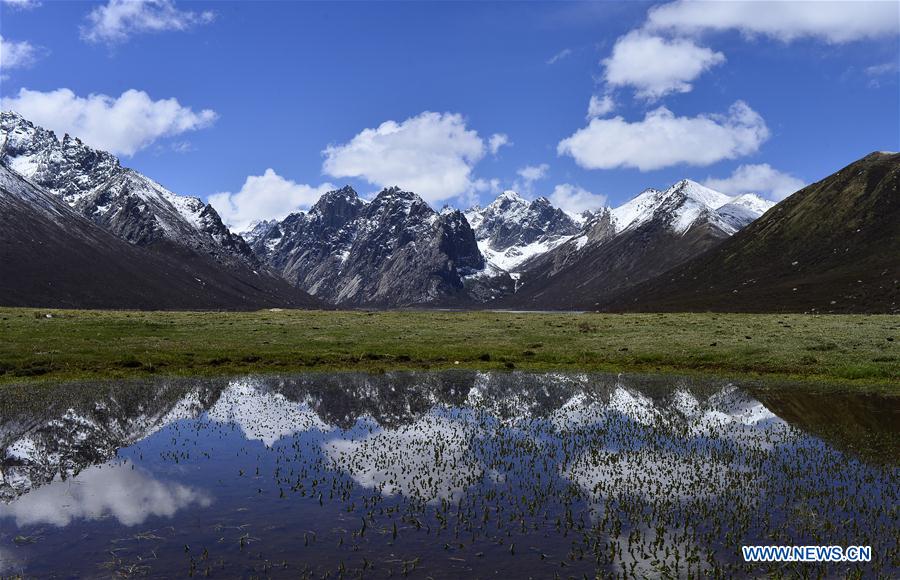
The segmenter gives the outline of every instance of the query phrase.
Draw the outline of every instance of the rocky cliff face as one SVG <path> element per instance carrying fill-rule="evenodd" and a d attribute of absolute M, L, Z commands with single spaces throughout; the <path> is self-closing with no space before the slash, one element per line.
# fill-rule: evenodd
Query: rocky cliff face
<path fill-rule="evenodd" d="M 0 162 L 0 305 L 73 308 L 186 309 L 235 309 L 250 310 L 265 307 L 306 307 L 321 304 L 282 280 L 245 267 L 226 267 L 206 256 L 166 241 L 150 245 L 134 245 L 74 210 L 58 196 L 35 185 Z"/>
<path fill-rule="evenodd" d="M 254 309 L 266 306 L 305 307 L 322 304 L 283 281 L 260 262 L 243 239 L 229 231 L 214 209 L 195 198 L 176 195 L 136 171 L 123 167 L 113 155 L 93 149 L 66 134 L 60 141 L 55 134 L 32 124 L 13 112 L 0 113 L 0 205 L 3 209 L 0 233 L 0 304 L 24 306 L 173 309 L 197 308 Z"/>
<path fill-rule="evenodd" d="M 483 303 L 540 309 L 601 307 L 604 299 L 664 272 L 729 238 L 768 210 L 773 204 L 752 194 L 731 197 L 685 179 L 664 190 L 648 189 L 620 207 L 573 216 L 540 197 L 531 202 L 508 190 L 488 205 L 463 212 L 449 208 L 437 213 L 416 194 L 396 188 L 385 189 L 367 203 L 349 186 L 327 193 L 308 211 L 256 224 L 243 238 L 228 229 L 214 208 L 193 197 L 177 195 L 142 174 L 122 166 L 116 156 L 90 148 L 69 134 L 61 138 L 12 112 L 0 113 L 0 165 L 30 185 L 12 184 L 6 193 L 19 214 L 31 216 L 48 238 L 63 240 L 67 235 L 55 228 L 85 230 L 84 223 L 52 224 L 13 198 L 32 185 L 78 215 L 132 246 L 156 253 L 145 268 L 160 283 L 160 264 L 171 263 L 188 279 L 205 286 L 198 292 L 188 290 L 190 304 L 247 306 L 285 299 L 285 304 L 315 304 L 304 291 L 335 305 L 386 307 L 421 305 L 471 306 Z M 27 233 L 9 241 L 20 246 L 15 262 L 30 272 L 31 285 L 10 285 L 18 304 L 28 303 L 33 288 L 41 289 L 41 304 L 95 304 L 108 294 L 95 287 L 89 301 L 78 292 L 62 300 L 47 284 L 48 276 L 29 267 L 25 257 L 40 250 L 26 244 Z M 44 262 L 63 269 L 69 262 L 44 251 Z M 212 287 L 227 290 L 227 296 L 204 302 L 202 293 L 213 294 Z M 96 247 L 93 242 L 82 248 L 82 263 L 90 262 L 87 246 Z M 141 305 L 149 298 L 139 292 Z M 59 256 L 72 254 L 60 249 Z"/>
<path fill-rule="evenodd" d="M 346 187 L 326 194 L 306 213 L 293 213 L 282 221 L 258 226 L 252 234 L 254 252 L 291 282 L 312 294 L 334 304 L 401 306 L 420 304 L 450 303 L 464 298 L 463 276 L 483 267 L 484 263 L 471 228 L 461 212 L 454 210 L 437 213 L 416 194 L 393 188 L 383 190 L 370 203 L 365 203 L 352 188 Z"/>

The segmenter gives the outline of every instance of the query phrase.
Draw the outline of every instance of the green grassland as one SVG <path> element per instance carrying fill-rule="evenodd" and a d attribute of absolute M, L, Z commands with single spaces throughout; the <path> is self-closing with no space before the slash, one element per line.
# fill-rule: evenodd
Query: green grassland
<path fill-rule="evenodd" d="M 900 392 L 900 316 L 882 315 L 616 314 L 418 311 L 339 311 L 179 312 L 91 311 L 0 308 L 0 383 L 13 383 L 158 375 L 222 375 L 249 373 L 355 370 L 378 372 L 387 370 L 460 368 L 662 373 L 815 382 Z"/>

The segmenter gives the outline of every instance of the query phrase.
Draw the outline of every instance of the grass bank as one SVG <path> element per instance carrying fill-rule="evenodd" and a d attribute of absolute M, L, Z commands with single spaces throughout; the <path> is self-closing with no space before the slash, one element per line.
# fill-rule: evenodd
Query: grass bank
<path fill-rule="evenodd" d="M 458 368 L 670 373 L 820 382 L 900 392 L 900 316 L 880 315 L 617 314 L 409 311 L 264 311 L 244 313 L 93 311 L 0 308 L 0 383 L 162 375 L 207 375 L 324 370 L 381 370 Z"/>

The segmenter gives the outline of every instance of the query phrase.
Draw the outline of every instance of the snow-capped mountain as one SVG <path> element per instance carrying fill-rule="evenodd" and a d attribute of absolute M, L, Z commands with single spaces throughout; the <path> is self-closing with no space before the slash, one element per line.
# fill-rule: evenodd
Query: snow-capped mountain
<path fill-rule="evenodd" d="M 128 296 L 127 303 L 143 308 L 154 295 L 173 297 L 175 287 L 188 298 L 177 301 L 180 306 L 235 307 L 313 304 L 306 292 L 330 303 L 350 306 L 467 305 L 490 302 L 538 308 L 594 307 L 608 294 L 624 290 L 685 261 L 737 232 L 774 205 L 752 194 L 731 197 L 685 179 L 664 190 L 648 189 L 621 206 L 575 216 L 555 207 L 544 197 L 529 201 L 508 190 L 484 208 L 434 210 L 416 194 L 396 187 L 383 190 L 367 203 L 349 186 L 326 193 L 310 210 L 255 224 L 243 237 L 228 230 L 213 207 L 196 198 L 175 194 L 146 176 L 123 166 L 114 155 L 88 147 L 74 136 L 59 137 L 12 112 L 0 113 L 0 164 L 7 173 L 7 203 L 23 221 L 35 224 L 27 233 L 13 220 L 4 235 L 22 246 L 18 269 L 28 274 L 16 288 L 5 288 L 6 303 L 26 304 L 30 295 L 35 305 L 103 306 L 101 296 Z M 87 294 L 74 288 L 63 300 L 51 294 L 66 286 L 61 278 L 52 284 L 36 269 L 93 272 L 113 293 L 96 284 Z M 131 245 L 150 252 L 139 257 L 128 250 L 102 250 L 98 235 L 74 214 Z M 147 288 L 136 294 L 109 280 L 138 280 L 149 271 Z M 173 292 L 149 291 L 169 278 Z M 43 232 L 47 246 L 29 244 L 36 232 Z M 120 254 L 128 258 L 97 260 L 88 256 L 92 251 L 95 257 Z M 73 232 L 83 241 L 70 243 Z"/>
<path fill-rule="evenodd" d="M 462 277 L 485 266 L 472 230 L 462 212 L 450 209 L 437 213 L 416 194 L 396 188 L 383 189 L 371 202 L 364 202 L 350 186 L 326 193 L 308 212 L 293 213 L 280 222 L 258 225 L 251 234 L 254 252 L 292 283 L 312 294 L 334 304 L 394 306 L 450 302 L 465 299 Z"/>
<path fill-rule="evenodd" d="M 597 212 L 584 224 L 580 233 L 570 237 L 553 249 L 522 264 L 522 274 L 517 282 L 515 295 L 501 299 L 504 305 L 535 308 L 552 303 L 555 307 L 596 308 L 608 297 L 625 291 L 630 287 L 660 274 L 716 245 L 753 221 L 774 204 L 751 194 L 731 197 L 689 180 L 682 180 L 664 190 L 647 189 L 621 206 Z"/>
<path fill-rule="evenodd" d="M 632 288 L 606 305 L 609 309 L 746 311 L 753 312 L 900 312 L 900 295 L 897 282 L 900 278 L 900 206 L 897 193 L 900 188 L 900 155 L 875 152 L 798 191 L 717 247 L 653 280 Z M 755 201 L 741 196 L 732 203 L 717 210 L 720 214 L 741 212 Z"/>
<path fill-rule="evenodd" d="M 67 134 L 60 140 L 53 132 L 35 125 L 14 112 L 6 111 L 0 113 L 0 162 L 35 184 L 58 196 L 79 213 L 133 244 L 148 245 L 162 241 L 171 242 L 227 262 L 239 260 L 253 266 L 259 264 L 243 239 L 229 231 L 214 208 L 193 197 L 178 195 L 138 172 L 122 166 L 114 155 L 88 147 L 78 139 Z"/>
<path fill-rule="evenodd" d="M 747 225 L 773 206 L 774 202 L 767 201 L 753 194 L 747 194 L 731 197 L 690 180 L 684 179 L 665 190 L 648 189 L 624 204 L 611 210 L 613 224 L 617 232 L 632 228 L 636 228 L 654 219 L 662 219 L 674 232 L 683 233 L 698 223 L 707 222 L 719 228 L 730 235 Z"/>
<path fill-rule="evenodd" d="M 475 206 L 465 212 L 466 217 L 475 232 L 478 245 L 490 268 L 507 272 L 516 272 L 518 267 L 530 258 L 553 249 L 580 230 L 579 221 L 552 205 L 544 196 L 529 202 L 513 191 L 505 191 L 490 204 L 483 208 Z"/>
<path fill-rule="evenodd" d="M 742 229 L 760 217 L 775 205 L 773 201 L 766 200 L 752 193 L 747 193 L 731 198 L 729 202 L 716 208 L 716 212 L 724 222 L 733 227 L 736 231 Z"/>
<path fill-rule="evenodd" d="M 214 209 L 199 200 L 171 193 L 143 175 L 121 166 L 114 156 L 87 147 L 77 139 L 66 136 L 62 139 L 13 113 L 5 112 L 0 115 L 0 244 L 5 250 L 0 265 L 0 301 L 3 305 L 81 308 L 258 308 L 272 306 L 312 306 L 320 303 L 285 282 L 262 265 L 242 238 L 231 233 L 222 223 Z"/>

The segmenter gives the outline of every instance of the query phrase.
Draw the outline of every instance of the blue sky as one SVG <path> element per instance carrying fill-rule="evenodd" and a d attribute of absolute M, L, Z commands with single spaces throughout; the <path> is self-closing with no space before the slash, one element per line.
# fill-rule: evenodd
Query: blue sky
<path fill-rule="evenodd" d="M 330 185 L 350 184 L 366 196 L 391 183 L 419 192 L 436 207 L 490 201 L 499 189 L 516 188 L 528 196 L 545 195 L 569 209 L 621 203 L 647 187 L 664 187 L 685 176 L 733 193 L 754 190 L 777 200 L 799 184 L 812 182 L 874 150 L 900 150 L 900 43 L 898 37 L 900 3 L 775 3 L 770 5 L 653 3 L 323 2 L 28 2 L 2 3 L 2 108 L 14 108 L 38 123 L 118 153 L 124 161 L 176 192 L 208 199 L 235 225 L 305 207 Z M 586 118 L 594 96 L 594 120 Z"/>

